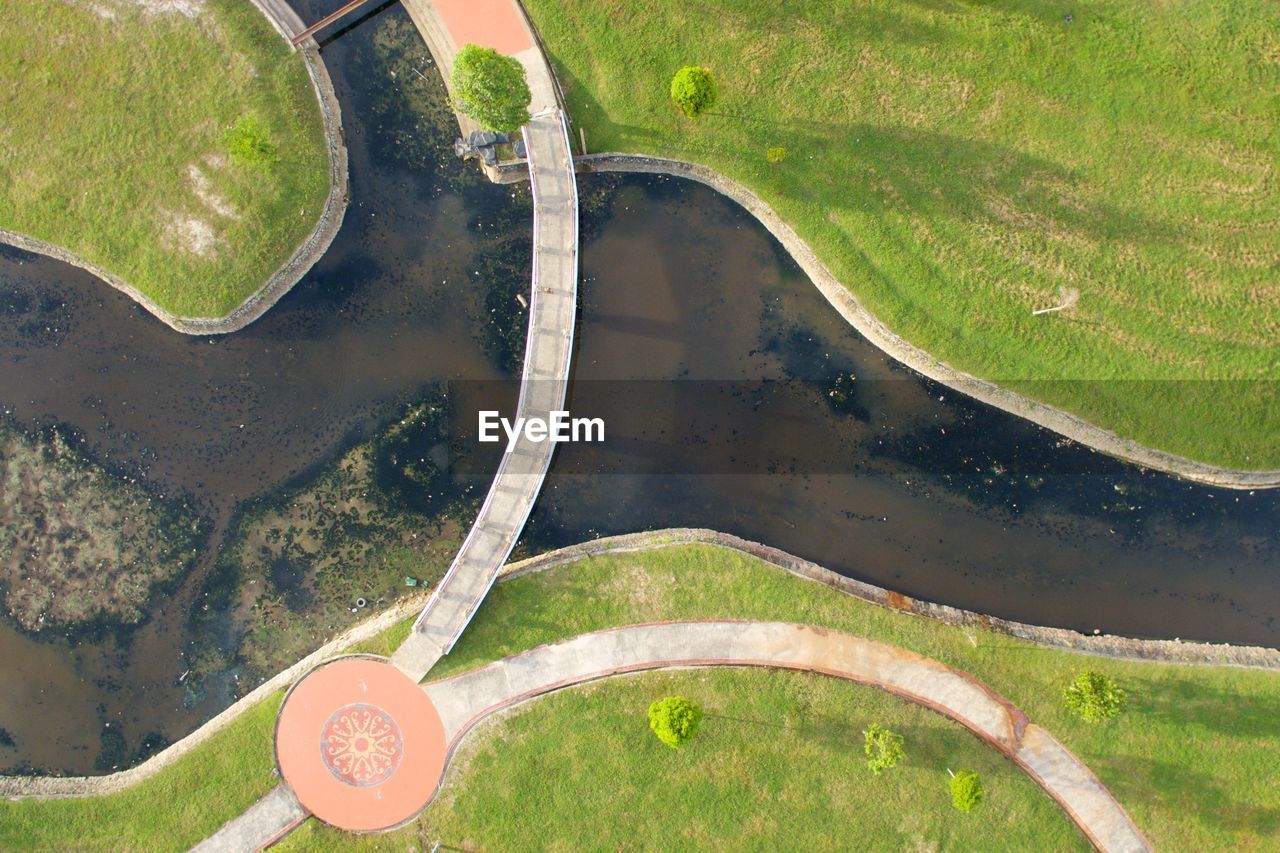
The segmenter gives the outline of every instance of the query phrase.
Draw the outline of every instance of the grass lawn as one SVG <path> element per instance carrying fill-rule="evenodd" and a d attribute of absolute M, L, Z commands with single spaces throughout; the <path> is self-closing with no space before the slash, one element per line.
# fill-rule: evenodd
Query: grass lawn
<path fill-rule="evenodd" d="M 418 822 L 397 834 L 341 840 L 341 847 L 406 849 L 440 840 L 503 849 L 533 845 L 562 849 L 681 845 L 820 848 L 843 838 L 851 845 L 981 847 L 995 832 L 1009 849 L 1063 849 L 1083 842 L 1054 807 L 1017 769 L 955 724 L 874 690 L 818 676 L 760 670 L 664 671 L 604 682 L 540 699 L 485 725 L 465 744 L 441 797 Z M 1269 849 L 1280 832 L 1280 780 L 1273 767 L 1280 740 L 1280 672 L 1112 661 L 1052 650 L 979 629 L 954 627 L 870 605 L 727 549 L 690 545 L 593 558 L 496 585 L 454 651 L 431 676 L 458 672 L 534 646 L 605 627 L 666 619 L 729 617 L 807 622 L 897 644 L 971 672 L 1018 705 L 1089 764 L 1159 850 Z M 98 800 L 0 803 L 0 847 L 186 848 L 272 787 L 270 737 L 278 695 L 157 779 L 124 794 Z M 1114 722 L 1094 727 L 1068 716 L 1060 701 L 1061 688 L 1084 666 L 1111 674 L 1130 692 L 1131 708 Z M 647 734 L 643 712 L 649 701 L 672 692 L 695 698 L 710 712 L 702 735 L 675 754 Z M 907 764 L 878 780 L 869 780 L 859 761 L 858 731 L 875 720 L 907 736 Z M 945 767 L 977 769 L 987 781 L 988 802 L 970 817 L 951 811 L 946 798 Z M 311 823 L 290 838 L 285 849 L 330 849 L 339 837 Z M 358 648 L 383 653 L 392 650 L 408 629 L 408 620 Z"/>
<path fill-rule="evenodd" d="M 257 705 L 180 761 L 150 779 L 120 793 L 99 798 L 10 802 L 0 800 L 0 850 L 187 850 L 278 785 L 272 748 L 275 717 L 283 696 L 283 691 Z"/>
<path fill-rule="evenodd" d="M 810 243 L 839 279 L 898 334 L 955 366 L 1029 394 L 1145 443 L 1208 462 L 1248 468 L 1280 468 L 1280 296 L 1278 224 L 1280 212 L 1280 5 L 1270 0 L 1191 0 L 1179 3 L 1097 0 L 1055 5 L 1029 0 L 856 0 L 852 2 L 736 0 L 691 4 L 670 0 L 527 0 L 566 89 L 571 113 L 593 151 L 641 152 L 705 163 L 756 191 Z M 710 113 L 695 121 L 680 116 L 666 94 L 672 74 L 686 63 L 709 67 L 721 97 Z M 1070 311 L 1032 317 L 1072 290 L 1080 295 Z M 783 163 L 767 163 L 767 149 L 785 147 Z"/>
<path fill-rule="evenodd" d="M 316 223 L 328 191 L 329 173 L 319 107 L 304 66 L 251 3 L 241 0 L 57 0 L 3 0 L 0 17 L 0 225 L 64 247 L 132 284 L 168 311 L 181 316 L 222 316 L 237 306 L 291 255 Z M 242 120 L 258 126 L 267 154 L 258 165 L 232 159 L 226 134 Z"/>
<path fill-rule="evenodd" d="M 439 840 L 450 849 L 673 850 L 984 849 L 1081 851 L 1089 845 L 1056 805 L 1024 774 L 957 724 L 874 689 L 809 674 L 755 670 L 708 670 L 647 673 L 556 693 L 482 726 L 465 743 L 443 791 L 418 824 L 398 833 L 344 844 L 344 836 L 310 822 L 280 845 L 282 850 L 380 849 L 405 850 Z M 651 700 L 678 694 L 700 703 L 706 715 L 700 734 L 677 752 L 660 743 L 648 729 L 645 711 Z M 861 729 L 875 720 L 905 736 L 904 763 L 877 778 L 865 767 Z M 950 804 L 946 768 L 976 770 L 983 779 L 988 798 L 971 815 L 958 812 Z"/>

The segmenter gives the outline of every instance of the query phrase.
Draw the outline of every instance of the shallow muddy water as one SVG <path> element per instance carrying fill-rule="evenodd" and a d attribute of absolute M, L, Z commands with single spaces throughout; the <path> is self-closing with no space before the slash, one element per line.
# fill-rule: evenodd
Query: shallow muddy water
<path fill-rule="evenodd" d="M 521 547 L 525 554 L 599 535 L 663 526 L 707 526 L 756 539 L 907 594 L 1035 623 L 1127 634 L 1278 644 L 1280 494 L 1230 492 L 1197 487 L 1100 457 L 1006 414 L 973 403 L 898 368 L 846 326 L 766 232 L 741 209 L 702 186 L 667 178 L 584 177 L 583 297 L 572 399 L 574 414 L 604 417 L 610 440 L 604 445 L 562 447 Z M 0 252 L 0 406 L 20 425 L 60 424 L 79 435 L 93 458 L 164 493 L 187 495 L 212 523 L 215 544 L 234 530 L 246 501 L 270 496 L 310 476 L 442 383 L 500 379 L 511 354 L 492 342 L 520 324 L 511 296 L 528 282 L 526 190 L 492 187 L 463 172 L 446 149 L 455 131 L 444 112 L 414 115 L 372 46 L 406 17 L 393 6 L 325 47 L 351 145 L 352 207 L 328 256 L 263 319 L 231 337 L 191 338 L 173 333 L 102 283 L 50 260 Z M 229 669 L 220 689 L 194 696 L 183 679 L 189 651 L 212 640 L 191 634 L 212 552 L 178 590 L 158 597 L 142 627 L 101 637 L 33 638 L 0 622 L 0 724 L 14 744 L 0 747 L 0 766 L 93 773 L 131 762 L 166 739 L 176 739 L 249 688 Z M 485 466 L 465 457 L 454 466 L 483 476 Z"/>

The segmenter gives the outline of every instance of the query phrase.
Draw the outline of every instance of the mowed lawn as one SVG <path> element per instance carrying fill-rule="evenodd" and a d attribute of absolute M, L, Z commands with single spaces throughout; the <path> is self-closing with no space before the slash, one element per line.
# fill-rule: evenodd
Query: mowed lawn
<path fill-rule="evenodd" d="M 224 316 L 264 283 L 314 227 L 328 191 L 329 175 L 319 107 L 304 65 L 248 0 L 4 0 L 0 9 L 0 226 L 62 246 L 138 288 L 165 309 L 180 316 Z M 256 166 L 231 159 L 226 131 L 244 119 L 261 127 L 268 155 Z"/>
<path fill-rule="evenodd" d="M 1280 5 L 1270 0 L 1188 0 L 1176 3 L 1104 0 L 1057 4 L 1028 0 L 789 0 L 785 3 L 756 0 L 529 0 L 528 6 L 565 86 L 572 116 L 593 151 L 640 152 L 703 163 L 754 189 L 809 242 L 838 278 L 896 333 L 954 366 L 1052 403 L 1143 443 L 1204 461 L 1252 469 L 1280 468 L 1280 98 Z M 680 116 L 666 93 L 673 72 L 687 63 L 706 66 L 718 82 L 720 98 L 711 113 L 695 121 Z M 1031 313 L 1075 298 L 1073 309 L 1039 316 Z M 787 149 L 782 164 L 767 163 L 766 151 L 775 145 Z"/>
<path fill-rule="evenodd" d="M 280 850 L 429 850 L 437 839 L 449 850 L 886 850 L 923 849 L 1088 850 L 1088 843 L 1062 811 L 1027 776 L 957 724 L 872 688 L 810 674 L 756 670 L 721 670 L 652 672 L 567 690 L 517 708 L 512 714 L 484 723 L 465 740 L 441 794 L 418 823 L 395 834 L 355 840 L 310 822 L 282 843 Z M 706 714 L 699 734 L 677 752 L 658 741 L 648 729 L 646 711 L 652 700 L 676 694 L 698 702 Z M 865 766 L 861 731 L 873 721 L 892 728 L 905 738 L 904 763 L 876 778 Z M 973 814 L 960 813 L 950 803 L 947 768 L 979 772 L 987 798 Z"/>
<path fill-rule="evenodd" d="M 815 624 L 904 647 L 973 674 L 1017 705 L 1079 756 L 1106 784 L 1158 850 L 1269 849 L 1280 834 L 1280 776 L 1273 767 L 1280 748 L 1280 672 L 1111 660 L 1050 649 L 978 628 L 956 627 L 874 606 L 734 551 L 707 545 L 681 545 L 648 552 L 597 557 L 497 584 L 454 649 L 430 675 L 436 679 L 545 643 L 612 626 L 675 619 L 722 618 L 773 620 Z M 1061 690 L 1084 667 L 1114 676 L 1130 695 L 1130 710 L 1115 722 L 1094 726 L 1074 718 L 1062 707 Z M 785 753 L 755 752 L 761 773 L 809 773 L 814 762 L 842 768 L 844 746 L 831 741 L 829 753 L 817 757 L 808 742 L 788 767 Z M 919 814 L 922 838 L 960 849 L 985 847 L 947 842 L 956 827 L 933 809 L 928 783 L 908 807 Z M 830 709 L 806 718 L 803 701 L 789 711 L 764 699 L 755 718 L 824 727 L 830 720 Z M 606 692 L 603 699 L 618 717 L 584 737 L 629 744 L 611 731 L 639 699 Z M 844 789 L 855 802 L 848 809 L 909 809 L 879 798 L 877 784 Z M 609 756 L 619 777 L 649 759 L 622 747 Z M 554 726 L 578 744 L 577 722 L 569 715 L 537 717 L 539 726 Z M 446 843 L 468 828 L 455 818 L 427 812 L 427 827 L 451 828 Z M 531 813 L 522 824 L 531 838 L 558 837 Z M 672 822 L 708 820 L 697 803 L 673 813 Z M 600 833 L 608 833 L 615 814 L 591 815 Z M 788 849 L 786 832 L 801 830 L 779 821 L 777 844 Z M 828 789 L 851 781 L 837 768 L 826 783 Z M 499 743 L 519 743 L 518 728 L 495 736 Z M 495 800 L 504 795 L 501 781 L 497 794 L 479 788 L 473 796 Z M 579 820 L 565 795 L 565 811 L 554 820 Z M 725 702 L 747 701 L 727 685 Z M 1014 845 L 1002 849 L 1053 849 L 1051 845 Z M 716 701 L 717 687 L 698 694 L 705 701 Z M 860 728 L 866 720 L 862 712 L 848 712 Z M 918 752 L 914 766 L 935 766 Z M 838 702 L 863 702 L 850 691 Z M 762 727 L 757 737 L 770 740 L 771 730 Z M 503 763 L 504 772 L 517 773 L 517 766 Z M 612 791 L 614 804 L 627 798 Z"/>
<path fill-rule="evenodd" d="M 282 849 L 430 849 L 436 839 L 454 847 L 596 849 L 627 847 L 824 848 L 1069 849 L 1083 844 L 1073 827 L 1021 772 L 955 723 L 870 688 L 809 674 L 736 669 L 660 672 L 611 680 L 542 698 L 485 724 L 464 743 L 440 797 L 418 821 L 400 832 L 356 839 L 307 823 Z M 667 619 L 734 618 L 805 622 L 899 645 L 972 673 L 1019 706 L 1083 759 L 1124 805 L 1157 850 L 1269 849 L 1280 830 L 1280 777 L 1273 770 L 1280 739 L 1280 673 L 1224 667 L 1196 667 L 1108 660 L 1049 649 L 977 628 L 955 627 L 877 607 L 727 549 L 683 544 L 648 552 L 590 558 L 497 584 L 460 642 L 431 675 L 436 679 L 545 643 L 608 627 Z M 154 780 L 113 797 L 68 801 L 0 803 L 0 849 L 185 849 L 273 787 L 271 736 L 279 693 Z M 1111 674 L 1130 692 L 1131 709 L 1112 723 L 1092 727 L 1070 716 L 1061 705 L 1061 687 L 1085 666 Z M 647 732 L 644 711 L 651 699 L 675 693 L 697 700 L 709 712 L 702 735 L 676 754 Z M 877 780 L 862 767 L 860 731 L 873 721 L 906 736 L 905 764 Z M 989 800 L 970 816 L 953 811 L 946 796 L 946 768 L 980 771 Z M 411 619 L 352 649 L 389 654 L 406 634 Z"/>

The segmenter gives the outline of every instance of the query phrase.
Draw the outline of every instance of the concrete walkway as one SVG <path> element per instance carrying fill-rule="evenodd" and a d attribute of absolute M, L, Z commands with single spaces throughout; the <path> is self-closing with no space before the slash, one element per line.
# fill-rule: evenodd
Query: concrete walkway
<path fill-rule="evenodd" d="M 192 849 L 192 853 L 243 853 L 260 850 L 274 843 L 287 834 L 307 817 L 307 813 L 287 785 L 280 785 L 240 815 L 223 825 L 219 830 Z"/>
<path fill-rule="evenodd" d="M 512 53 L 525 65 L 533 94 L 531 122 L 523 128 L 534 204 L 532 280 L 528 331 L 516 416 L 547 419 L 552 411 L 565 408 L 577 306 L 578 254 L 578 197 L 567 124 L 555 96 L 554 78 L 515 0 L 406 0 L 405 4 L 447 79 L 454 54 L 465 43 L 479 43 Z M 392 663 L 415 680 L 421 680 L 442 655 L 448 653 L 470 620 L 517 542 L 551 463 L 554 444 L 530 442 L 522 435 L 515 447 L 503 456 L 488 494 L 470 532 L 407 639 L 392 657 Z"/>
<path fill-rule="evenodd" d="M 588 634 L 510 657 L 473 671 L 423 686 L 442 718 L 451 756 L 466 733 L 489 714 L 551 691 L 616 674 L 674 666 L 766 666 L 819 673 L 879 687 L 958 721 L 1014 761 L 1053 797 L 1094 844 L 1103 851 L 1149 851 L 1143 836 L 1112 796 L 1082 762 L 1011 703 L 968 674 L 901 648 L 820 628 L 785 623 L 710 621 L 662 623 L 629 627 Z"/>

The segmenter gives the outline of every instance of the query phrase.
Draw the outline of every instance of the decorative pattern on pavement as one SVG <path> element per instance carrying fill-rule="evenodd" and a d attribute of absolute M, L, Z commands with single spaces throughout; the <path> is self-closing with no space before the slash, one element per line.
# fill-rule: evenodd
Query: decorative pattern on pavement
<path fill-rule="evenodd" d="M 417 814 L 434 795 L 445 766 L 447 747 L 442 722 L 430 698 L 418 685 L 386 661 L 366 656 L 351 656 L 330 661 L 311 670 L 289 691 L 278 715 L 276 733 L 276 755 L 282 778 L 304 810 L 332 826 L 357 832 L 380 831 L 397 826 Z"/>
<path fill-rule="evenodd" d="M 320 746 L 323 761 L 330 772 L 340 781 L 356 787 L 365 787 L 379 784 L 389 779 L 399 766 L 403 753 L 403 740 L 398 726 L 393 718 L 377 706 L 361 703 L 354 703 L 338 709 L 329 719 L 321 735 Z"/>

